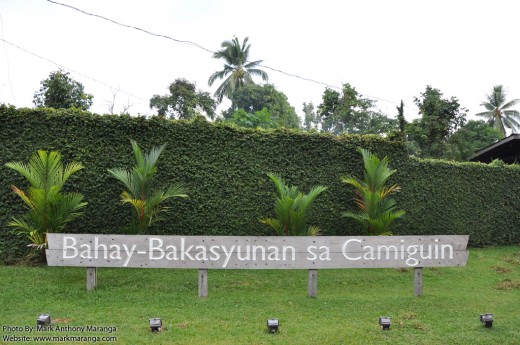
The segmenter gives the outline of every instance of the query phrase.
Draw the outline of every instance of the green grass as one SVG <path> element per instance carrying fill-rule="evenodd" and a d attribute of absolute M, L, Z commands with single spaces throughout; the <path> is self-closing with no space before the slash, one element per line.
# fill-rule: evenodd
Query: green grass
<path fill-rule="evenodd" d="M 41 332 L 37 335 L 117 336 L 117 344 L 393 344 L 518 344 L 520 340 L 520 247 L 471 249 L 467 267 L 425 269 L 423 276 L 423 297 L 413 296 L 413 270 L 369 269 L 319 270 L 318 275 L 318 298 L 307 298 L 307 270 L 217 270 L 209 271 L 209 297 L 200 300 L 197 295 L 198 272 L 194 270 L 142 269 L 100 269 L 98 273 L 98 289 L 91 292 L 85 291 L 85 268 L 0 266 L 0 326 L 34 326 L 38 315 L 43 312 L 51 314 L 54 324 L 60 326 L 116 326 L 116 333 Z M 148 320 L 152 317 L 162 317 L 164 326 L 163 333 L 148 332 Z M 280 333 L 268 334 L 265 324 L 267 318 L 280 318 Z M 486 312 L 493 313 L 495 322 L 490 330 L 479 323 L 479 314 Z M 392 325 L 389 331 L 382 331 L 377 324 L 379 316 L 392 316 Z M 1 335 L 35 335 L 25 332 L 1 331 Z"/>

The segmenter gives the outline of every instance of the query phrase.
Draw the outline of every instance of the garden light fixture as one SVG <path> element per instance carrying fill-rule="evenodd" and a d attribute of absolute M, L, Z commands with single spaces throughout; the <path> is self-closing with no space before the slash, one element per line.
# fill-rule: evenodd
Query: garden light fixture
<path fill-rule="evenodd" d="M 383 316 L 379 318 L 379 325 L 381 326 L 382 330 L 389 330 L 389 329 L 391 325 L 391 321 L 390 317 Z"/>
<path fill-rule="evenodd" d="M 150 331 L 153 332 L 160 332 L 162 329 L 162 322 L 161 318 L 151 318 L 149 319 Z"/>
<path fill-rule="evenodd" d="M 487 328 L 491 328 L 492 327 L 493 319 L 493 314 L 487 313 L 486 314 L 482 314 L 480 315 L 480 319 L 481 323 L 485 324 L 486 329 Z"/>
<path fill-rule="evenodd" d="M 278 331 L 279 325 L 279 320 L 277 319 L 268 319 L 267 322 L 267 326 L 268 330 L 270 333 L 274 333 Z"/>
<path fill-rule="evenodd" d="M 37 326 L 45 326 L 50 324 L 51 322 L 51 316 L 47 314 L 40 314 L 38 318 L 37 319 Z"/>

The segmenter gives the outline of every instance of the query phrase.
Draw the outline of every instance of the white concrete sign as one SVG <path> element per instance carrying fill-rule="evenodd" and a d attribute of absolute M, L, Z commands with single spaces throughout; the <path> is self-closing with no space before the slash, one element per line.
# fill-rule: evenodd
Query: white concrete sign
<path fill-rule="evenodd" d="M 202 236 L 107 235 L 81 234 L 59 234 L 47 233 L 48 247 L 46 253 L 48 266 L 115 267 L 170 268 L 223 269 L 317 269 L 362 268 L 423 267 L 465 266 L 468 256 L 466 249 L 469 236 L 462 235 L 432 236 L 376 236 L 343 237 L 329 236 L 304 237 Z"/>

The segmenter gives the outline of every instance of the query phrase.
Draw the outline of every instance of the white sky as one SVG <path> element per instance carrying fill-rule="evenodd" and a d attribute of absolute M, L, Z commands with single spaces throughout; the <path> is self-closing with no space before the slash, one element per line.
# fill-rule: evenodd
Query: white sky
<path fill-rule="evenodd" d="M 252 60 L 264 60 L 263 65 L 333 85 L 351 83 L 362 95 L 380 98 L 376 105 L 389 115 L 396 116 L 395 106 L 403 99 L 406 105 L 405 114 L 409 120 L 417 117 L 417 110 L 412 100 L 430 85 L 441 90 L 445 97 L 456 96 L 471 115 L 484 109 L 479 106 L 494 84 L 502 84 L 509 91 L 508 99 L 520 98 L 520 63 L 517 39 L 520 33 L 519 2 L 507 0 L 484 1 L 420 0 L 305 1 L 161 0 L 140 1 L 130 0 L 56 0 L 123 23 L 182 40 L 188 40 L 214 51 L 219 49 L 222 41 L 249 36 Z M 170 83 L 181 77 L 196 83 L 198 88 L 213 93 L 219 84 L 208 87 L 207 80 L 212 73 L 223 68 L 222 62 L 212 58 L 210 53 L 191 46 L 152 36 L 108 22 L 44 0 L 0 0 L 0 38 L 71 70 L 71 76 L 85 86 L 85 91 L 94 95 L 93 113 L 106 113 L 114 90 L 120 88 L 115 104 L 117 113 L 127 103 L 133 104 L 129 113 L 153 114 L 148 100 L 155 94 L 166 94 Z M 33 95 L 39 88 L 40 82 L 60 67 L 0 41 L 0 101 L 20 107 L 32 107 Z M 266 69 L 273 84 L 288 96 L 290 102 L 300 115 L 303 102 L 320 103 L 325 86 L 305 81 Z M 229 107 L 228 101 L 219 110 Z M 90 79 L 110 85 L 113 89 Z"/>

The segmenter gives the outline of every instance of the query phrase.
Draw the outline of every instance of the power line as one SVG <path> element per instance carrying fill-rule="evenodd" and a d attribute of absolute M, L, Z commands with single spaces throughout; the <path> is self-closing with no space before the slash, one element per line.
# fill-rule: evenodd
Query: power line
<path fill-rule="evenodd" d="M 103 16 L 96 14 L 90 13 L 70 5 L 57 2 L 51 0 L 47 0 L 48 2 L 69 8 L 90 16 L 96 17 L 110 22 L 117 25 L 136 30 L 143 32 L 150 35 L 163 38 L 174 41 L 179 43 L 186 44 L 190 45 L 203 50 L 210 53 L 216 53 L 194 42 L 186 40 L 181 40 L 173 38 L 169 36 L 152 32 L 132 25 L 124 24 Z"/>
<path fill-rule="evenodd" d="M 76 74 L 93 81 L 114 90 L 116 89 L 130 96 L 143 101 L 148 102 L 149 100 L 144 99 L 140 97 L 134 95 L 128 92 L 112 86 L 106 83 L 76 71 L 70 68 L 64 66 L 49 59 L 30 51 L 15 44 L 6 40 L 1 36 L 0 40 L 18 49 L 36 57 L 43 60 L 55 65 L 65 70 Z"/>
<path fill-rule="evenodd" d="M 187 44 L 215 55 L 215 51 L 206 48 L 201 45 L 191 41 L 185 40 L 179 40 L 167 35 L 155 33 L 148 30 L 137 27 L 132 25 L 124 24 L 103 16 L 91 13 L 85 11 L 70 5 L 51 0 L 47 0 L 48 2 L 69 8 L 77 11 L 84 14 L 102 19 L 110 22 L 117 25 L 132 29 L 137 30 L 156 37 L 159 37 L 174 41 L 178 43 Z M 318 81 L 308 78 L 293 74 L 277 69 L 263 65 L 259 66 L 285 75 L 307 81 L 326 86 L 331 88 L 340 89 L 342 88 L 337 86 L 326 83 Z"/>
<path fill-rule="evenodd" d="M 260 65 L 258 66 L 261 67 L 280 73 L 291 77 L 298 78 L 302 80 L 311 82 L 331 88 L 340 89 L 340 90 L 343 88 L 336 86 L 332 85 L 322 82 L 321 82 L 308 78 L 293 74 L 285 72 L 284 71 L 269 67 L 270 66 Z"/>
<path fill-rule="evenodd" d="M 96 14 L 85 11 L 73 6 L 55 1 L 51 0 L 46 0 L 50 3 L 66 7 L 79 12 L 83 14 L 101 19 L 112 23 L 120 26 L 136 30 L 152 36 L 158 37 L 170 40 L 179 43 L 186 44 L 210 53 L 215 55 L 215 52 L 199 44 L 192 41 L 187 40 L 183 40 L 177 39 L 167 35 L 155 33 L 150 31 L 133 25 L 125 24 L 119 22 L 101 15 Z M 262 67 L 285 75 L 291 77 L 300 79 L 306 81 L 325 86 L 331 88 L 342 90 L 344 88 L 333 85 L 297 75 L 264 65 L 259 65 Z M 367 97 L 383 101 L 397 105 L 401 103 L 391 101 L 381 98 L 374 96 L 366 95 Z M 406 104 L 405 107 L 410 108 Z"/>

